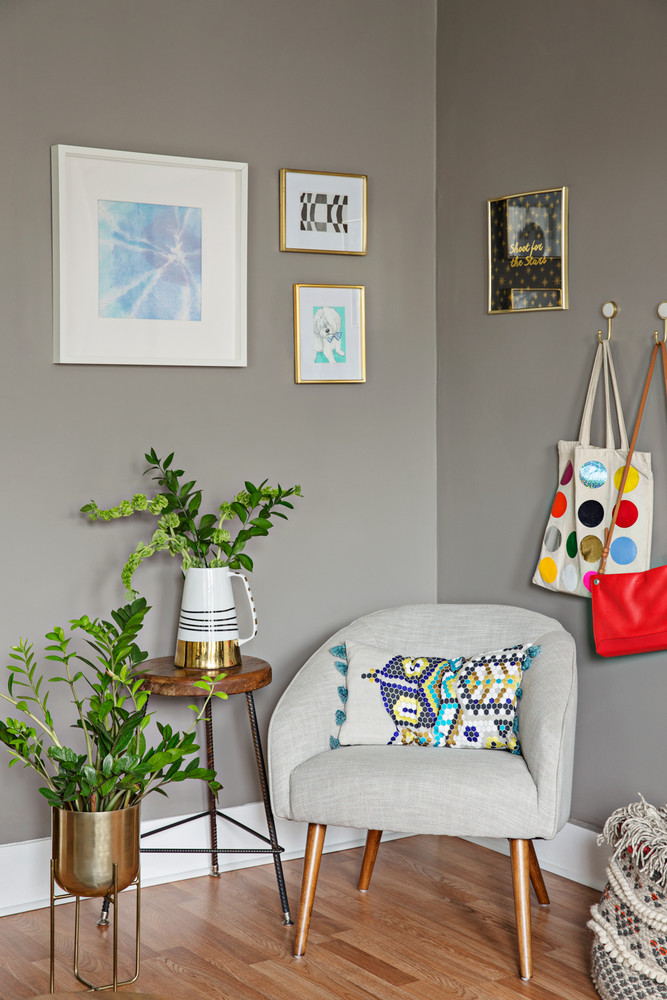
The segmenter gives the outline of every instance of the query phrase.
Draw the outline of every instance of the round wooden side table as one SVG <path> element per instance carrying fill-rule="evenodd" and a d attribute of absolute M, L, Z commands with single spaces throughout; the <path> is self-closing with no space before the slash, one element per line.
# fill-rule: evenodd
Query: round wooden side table
<path fill-rule="evenodd" d="M 219 875 L 218 854 L 249 854 L 272 853 L 284 923 L 292 924 L 280 855 L 285 849 L 278 844 L 274 818 L 270 801 L 265 761 L 254 704 L 253 692 L 268 685 L 272 678 L 271 666 L 264 660 L 250 656 L 243 656 L 241 666 L 228 672 L 226 676 L 214 685 L 214 691 L 223 691 L 229 695 L 245 694 L 253 743 L 266 816 L 268 837 L 218 810 L 214 794 L 208 789 L 208 808 L 206 812 L 163 826 L 142 835 L 141 839 L 209 815 L 211 848 L 141 848 L 141 852 L 162 853 L 207 853 L 211 855 L 211 875 Z M 202 690 L 193 683 L 202 678 L 211 678 L 211 673 L 176 668 L 172 656 L 145 660 L 136 671 L 136 676 L 141 678 L 143 689 L 156 696 L 202 698 Z M 269 845 L 265 848 L 222 848 L 218 846 L 217 825 L 218 816 Z M 210 701 L 205 721 L 207 767 L 215 769 L 212 718 L 214 705 L 218 698 Z"/>

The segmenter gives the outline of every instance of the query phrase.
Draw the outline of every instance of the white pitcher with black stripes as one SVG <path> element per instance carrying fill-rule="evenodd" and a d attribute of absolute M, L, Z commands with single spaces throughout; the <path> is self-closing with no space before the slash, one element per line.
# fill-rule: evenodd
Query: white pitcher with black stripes
<path fill-rule="evenodd" d="M 212 671 L 228 670 L 241 665 L 240 645 L 255 637 L 257 630 L 257 622 L 253 598 L 245 576 L 226 567 L 209 568 L 190 568 L 186 571 L 176 644 L 175 665 L 187 670 Z M 232 583 L 233 576 L 244 582 L 243 596 L 248 602 L 251 634 L 240 637 Z"/>

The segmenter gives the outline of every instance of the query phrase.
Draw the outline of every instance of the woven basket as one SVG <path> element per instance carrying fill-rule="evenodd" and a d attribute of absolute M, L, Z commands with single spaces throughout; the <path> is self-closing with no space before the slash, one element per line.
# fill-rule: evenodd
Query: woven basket
<path fill-rule="evenodd" d="M 642 800 L 617 811 L 608 820 L 598 841 L 611 843 L 613 850 L 607 868 L 607 881 L 600 902 L 592 908 L 589 926 L 595 937 L 592 955 L 592 979 L 602 1000 L 667 1000 L 667 806 L 659 810 Z"/>
<path fill-rule="evenodd" d="M 592 979 L 598 993 L 603 1000 L 667 1000 L 667 987 L 640 973 L 634 972 L 626 967 L 614 958 L 596 941 L 593 946 L 592 957 Z"/>

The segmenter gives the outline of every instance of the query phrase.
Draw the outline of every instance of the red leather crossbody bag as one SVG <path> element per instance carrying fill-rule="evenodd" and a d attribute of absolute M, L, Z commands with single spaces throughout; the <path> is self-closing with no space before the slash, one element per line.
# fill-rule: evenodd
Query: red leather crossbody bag
<path fill-rule="evenodd" d="M 593 630 L 596 650 L 602 656 L 626 655 L 667 649 L 667 566 L 659 566 L 642 572 L 605 574 L 612 538 L 623 496 L 642 419 L 643 413 L 659 349 L 662 355 L 665 390 L 667 395 L 667 350 L 664 341 L 654 346 L 626 463 L 610 525 L 605 535 L 605 542 L 598 572 L 591 580 Z"/>

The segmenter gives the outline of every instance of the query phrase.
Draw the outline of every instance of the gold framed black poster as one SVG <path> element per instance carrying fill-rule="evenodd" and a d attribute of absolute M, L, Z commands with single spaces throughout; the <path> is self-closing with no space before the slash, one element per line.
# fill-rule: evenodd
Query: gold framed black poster
<path fill-rule="evenodd" d="M 568 188 L 562 187 L 502 197 L 488 200 L 488 313 L 517 312 L 568 308 L 567 256 L 568 234 Z"/>

